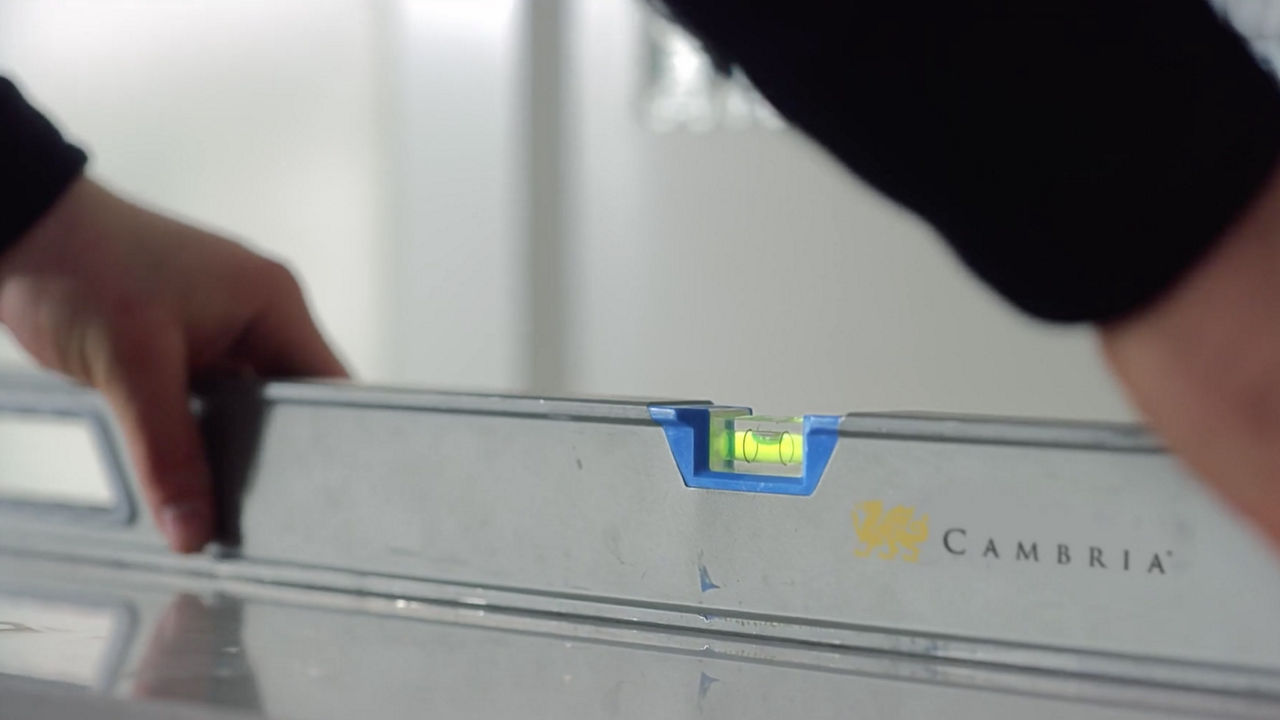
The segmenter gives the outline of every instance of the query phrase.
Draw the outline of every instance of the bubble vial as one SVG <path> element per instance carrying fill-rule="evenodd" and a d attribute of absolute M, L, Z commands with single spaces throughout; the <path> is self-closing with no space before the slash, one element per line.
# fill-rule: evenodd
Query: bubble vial
<path fill-rule="evenodd" d="M 800 477 L 803 473 L 804 445 L 803 419 L 798 417 L 781 417 L 759 416 L 728 411 L 712 413 L 708 441 L 708 468 L 713 471 L 778 476 Z"/>

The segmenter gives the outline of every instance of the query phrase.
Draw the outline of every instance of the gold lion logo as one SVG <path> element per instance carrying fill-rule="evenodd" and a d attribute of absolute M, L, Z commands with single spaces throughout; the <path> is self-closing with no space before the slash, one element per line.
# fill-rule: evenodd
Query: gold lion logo
<path fill-rule="evenodd" d="M 890 560 L 896 556 L 907 562 L 916 562 L 919 557 L 919 545 L 928 538 L 928 517 L 926 513 L 913 520 L 915 508 L 907 506 L 896 506 L 885 512 L 882 501 L 873 500 L 857 503 L 851 514 L 856 536 L 863 546 L 854 550 L 856 557 L 868 557 L 877 548 L 881 548 L 880 557 Z"/>

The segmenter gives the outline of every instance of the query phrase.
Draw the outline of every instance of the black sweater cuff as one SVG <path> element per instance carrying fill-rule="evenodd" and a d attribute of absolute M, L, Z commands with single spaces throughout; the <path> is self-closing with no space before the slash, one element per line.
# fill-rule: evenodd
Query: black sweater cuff
<path fill-rule="evenodd" d="M 87 159 L 83 151 L 66 141 L 49 121 L 25 101 L 15 86 L 8 80 L 0 77 L 0 253 L 8 248 L 49 209 L 63 192 L 82 172 Z"/>
<path fill-rule="evenodd" d="M 1041 318 L 1064 321 L 1114 319 L 1149 303 L 1198 260 L 1253 199 L 1280 156 L 1280 93 L 1239 36 L 1202 0 L 1047 0 L 995 3 L 976 0 L 846 1 L 667 0 L 666 4 L 724 60 L 738 64 L 785 117 L 818 140 L 863 178 L 934 225 L 969 266 L 1016 305 Z"/>

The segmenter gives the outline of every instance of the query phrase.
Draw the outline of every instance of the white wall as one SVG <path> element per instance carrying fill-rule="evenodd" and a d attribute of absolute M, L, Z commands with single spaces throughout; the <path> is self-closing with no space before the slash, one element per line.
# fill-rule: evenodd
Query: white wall
<path fill-rule="evenodd" d="M 392 103 L 396 144 L 393 157 L 395 242 L 389 270 L 394 293 L 388 315 L 394 331 L 385 344 L 391 358 L 383 377 L 401 383 L 471 388 L 520 389 L 527 381 L 526 297 L 528 260 L 523 226 L 522 123 L 522 14 L 516 0 L 404 0 L 395 4 L 389 31 L 395 53 L 390 73 L 394 77 Z"/>
<path fill-rule="evenodd" d="M 654 134 L 640 123 L 642 15 L 634 0 L 561 0 L 565 15 L 564 92 L 555 176 L 563 192 L 552 271 L 530 226 L 531 136 L 527 21 L 547 3 L 511 0 L 152 0 L 0 0 L 0 71 L 13 77 L 92 153 L 94 173 L 139 198 L 223 230 L 292 263 L 308 288 L 322 323 L 364 380 L 434 386 L 703 397 L 787 412 L 900 408 L 1105 418 L 1128 416 L 1083 330 L 1052 330 L 1019 317 L 966 275 L 925 226 L 879 199 L 811 144 L 790 132 L 755 130 Z M 559 372 L 534 372 L 533 349 L 555 341 Z M 541 302 L 556 331 L 542 334 L 530 305 Z"/>

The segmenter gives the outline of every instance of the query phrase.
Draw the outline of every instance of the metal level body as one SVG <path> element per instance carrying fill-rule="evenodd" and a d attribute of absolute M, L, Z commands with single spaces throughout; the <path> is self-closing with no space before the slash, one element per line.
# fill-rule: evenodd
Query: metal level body
<path fill-rule="evenodd" d="M 268 715 L 328 718 L 358 686 L 372 688 L 387 708 L 449 694 L 410 691 L 411 677 L 456 677 L 456 712 L 504 702 L 546 715 L 569 712 L 567 685 L 577 678 L 605 705 L 637 680 L 671 672 L 671 686 L 642 682 L 649 707 L 620 700 L 613 715 L 696 715 L 720 689 L 735 699 L 716 712 L 763 716 L 805 698 L 821 716 L 870 697 L 889 715 L 916 716 L 934 706 L 987 717 L 1002 703 L 1039 703 L 1036 716 L 1125 716 L 1133 712 L 1274 716 L 1280 693 L 1280 568 L 1263 543 L 1144 434 L 1128 427 L 899 415 L 850 415 L 839 421 L 833 451 L 810 495 L 688 487 L 662 413 L 705 403 L 564 400 L 413 392 L 295 383 L 223 388 L 203 397 L 205 431 L 228 523 L 220 551 L 192 559 L 171 556 L 138 503 L 137 489 L 96 395 L 61 383 L 10 378 L 3 383 L 0 406 L 33 418 L 48 412 L 87 418 L 105 440 L 104 462 L 119 464 L 120 502 L 92 509 L 0 502 L 0 598 L 104 595 L 134 609 L 139 638 L 158 626 L 152 607 L 190 594 L 205 606 L 233 606 L 311 638 L 271 641 L 244 634 L 268 666 L 304 664 L 335 643 L 361 656 L 361 667 L 422 667 L 375 683 L 344 663 L 290 680 L 324 701 L 319 709 L 277 700 Z M 499 685 L 484 692 L 477 668 L 510 655 Z M 124 677 L 136 679 L 138 640 L 121 663 Z M 122 694 L 120 680 L 98 681 L 109 695 Z M 701 672 L 698 693 L 677 690 Z M 247 703 L 209 705 L 265 713 Z M 177 677 L 191 679 L 192 669 L 171 664 Z M 560 686 L 543 676 L 560 668 Z"/>

